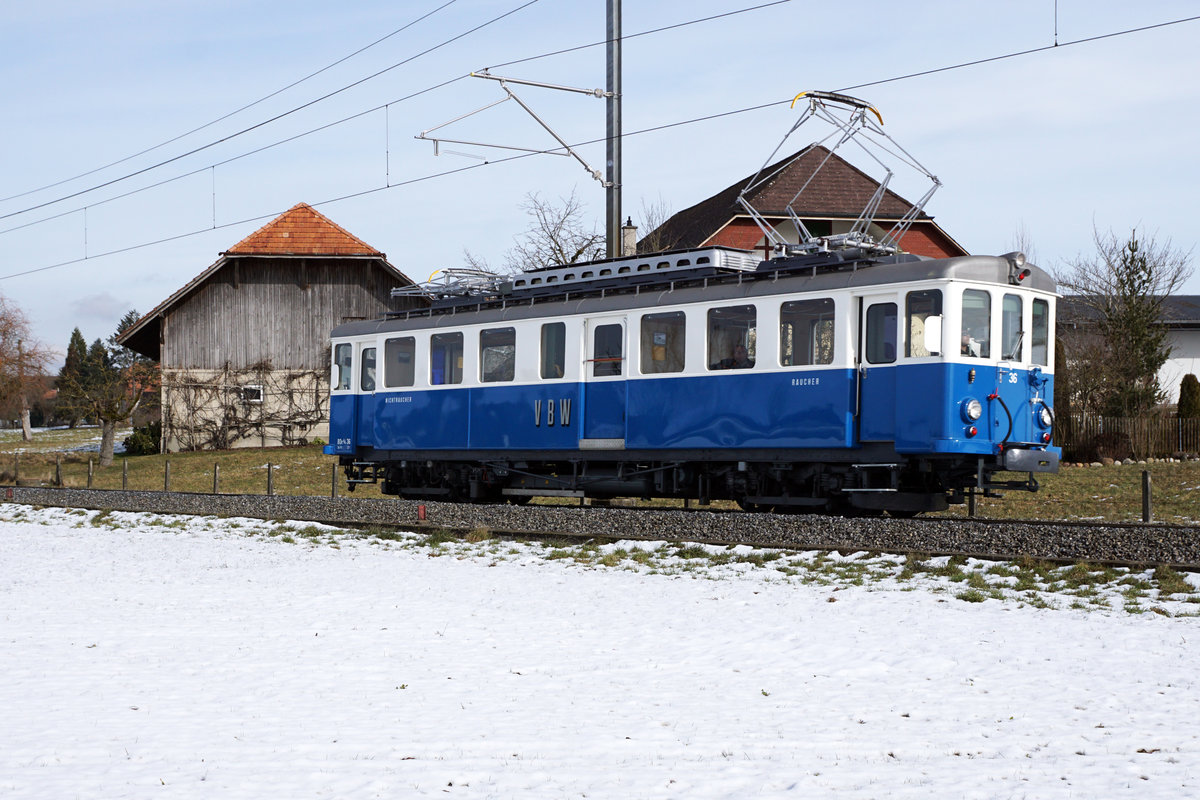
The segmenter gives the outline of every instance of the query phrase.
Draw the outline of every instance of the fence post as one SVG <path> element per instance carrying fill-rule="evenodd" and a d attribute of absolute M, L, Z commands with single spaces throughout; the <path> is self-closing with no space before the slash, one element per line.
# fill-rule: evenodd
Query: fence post
<path fill-rule="evenodd" d="M 219 463 L 214 463 L 213 484 L 213 494 L 219 494 L 219 486 L 220 468 Z"/>
<path fill-rule="evenodd" d="M 19 454 L 14 454 L 14 485 L 19 485 Z"/>
<path fill-rule="evenodd" d="M 127 492 L 128 488 L 128 463 L 127 459 L 123 459 L 122 480 L 122 490 Z"/>
<path fill-rule="evenodd" d="M 335 463 L 331 465 L 331 498 L 336 498 L 338 495 L 338 484 L 337 469 L 338 465 Z"/>
<path fill-rule="evenodd" d="M 164 492 L 170 492 L 170 461 L 168 460 L 164 462 Z"/>
<path fill-rule="evenodd" d="M 1142 475 L 1142 522 L 1149 523 L 1152 517 L 1151 494 L 1151 473 L 1147 470 L 1143 470 Z"/>
<path fill-rule="evenodd" d="M 63 484 L 62 480 L 61 461 L 61 454 L 57 452 L 55 462 L 55 470 L 54 485 L 61 488 Z"/>
<path fill-rule="evenodd" d="M 273 496 L 274 494 L 273 465 L 274 464 L 268 461 L 267 468 L 267 496 Z"/>
<path fill-rule="evenodd" d="M 94 469 L 94 464 L 93 459 L 89 458 L 88 463 L 87 483 L 87 487 L 90 491 L 93 487 Z"/>

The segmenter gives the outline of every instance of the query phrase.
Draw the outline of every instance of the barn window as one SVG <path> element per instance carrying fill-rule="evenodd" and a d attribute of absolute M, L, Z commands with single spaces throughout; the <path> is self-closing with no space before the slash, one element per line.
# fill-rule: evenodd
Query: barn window
<path fill-rule="evenodd" d="M 385 349 L 384 382 L 385 387 L 390 388 L 414 386 L 415 380 L 415 337 L 402 337 L 385 340 Z"/>
<path fill-rule="evenodd" d="M 364 392 L 374 392 L 376 383 L 376 348 L 371 347 L 369 348 L 364 348 L 361 353 L 361 365 L 359 389 Z"/>
<path fill-rule="evenodd" d="M 248 385 L 240 388 L 241 399 L 244 403 L 251 404 L 261 404 L 263 401 L 263 387 L 260 385 Z"/>
<path fill-rule="evenodd" d="M 785 366 L 802 366 L 832 363 L 835 344 L 834 301 L 829 298 L 784 302 L 780 310 L 780 365 Z"/>
<path fill-rule="evenodd" d="M 564 377 L 565 363 L 565 324 L 560 322 L 542 324 L 541 329 L 541 357 L 540 376 L 544 379 L 555 379 Z"/>
<path fill-rule="evenodd" d="M 430 350 L 431 358 L 430 385 L 461 384 L 463 377 L 463 333 L 455 333 L 435 334 L 431 336 Z"/>
<path fill-rule="evenodd" d="M 641 374 L 655 374 L 680 372 L 684 369 L 685 359 L 685 313 L 681 311 L 643 315 L 641 323 Z"/>
<path fill-rule="evenodd" d="M 927 357 L 941 353 L 941 347 L 927 347 L 927 328 L 929 331 L 928 336 L 932 337 L 935 328 L 940 332 L 940 316 L 942 312 L 942 294 L 940 290 L 927 290 L 923 291 L 908 292 L 906 300 L 907 332 L 905 355 L 909 357 Z M 938 318 L 936 322 L 930 318 Z"/>
<path fill-rule="evenodd" d="M 480 331 L 480 373 L 482 382 L 505 382 L 514 380 L 515 370 L 515 329 L 511 327 L 486 329 Z"/>
<path fill-rule="evenodd" d="M 334 352 L 334 365 L 331 385 L 337 390 L 345 391 L 351 389 L 352 373 L 352 345 L 346 343 L 336 345 Z"/>
<path fill-rule="evenodd" d="M 753 304 L 709 309 L 708 314 L 708 369 L 751 369 L 754 365 L 756 346 L 756 308 Z"/>

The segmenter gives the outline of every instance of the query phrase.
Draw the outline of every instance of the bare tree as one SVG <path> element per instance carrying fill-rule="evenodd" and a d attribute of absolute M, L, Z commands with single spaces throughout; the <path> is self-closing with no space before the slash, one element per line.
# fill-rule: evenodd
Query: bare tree
<path fill-rule="evenodd" d="M 1011 250 L 1021 252 L 1025 255 L 1027 260 L 1032 263 L 1037 263 L 1036 251 L 1031 234 L 1022 219 L 1018 224 L 1010 241 Z"/>
<path fill-rule="evenodd" d="M 640 230 L 646 231 L 638 243 L 638 252 L 645 253 L 660 252 L 673 249 L 678 245 L 678 236 L 665 229 L 664 224 L 674 215 L 669 206 L 661 195 L 656 200 L 648 202 L 644 196 L 641 201 Z"/>
<path fill-rule="evenodd" d="M 50 360 L 50 351 L 33 337 L 28 320 L 23 311 L 0 295 L 0 399 L 6 405 L 17 409 L 20 416 L 24 441 L 32 441 L 32 432 L 30 422 L 31 394 L 45 389 L 43 374 Z"/>
<path fill-rule="evenodd" d="M 534 268 L 570 264 L 604 257 L 605 236 L 598 232 L 594 223 L 589 231 L 583 220 L 583 206 L 572 189 L 571 194 L 554 202 L 544 199 L 536 192 L 529 193 L 522 207 L 530 218 L 530 224 L 526 231 L 517 237 L 515 246 L 505 254 L 505 264 L 508 271 L 513 273 Z"/>
<path fill-rule="evenodd" d="M 1162 401 L 1163 393 L 1156 374 L 1171 353 L 1163 323 L 1165 298 L 1179 291 L 1192 274 L 1191 252 L 1175 249 L 1169 239 L 1161 242 L 1153 235 L 1139 235 L 1135 228 L 1126 239 L 1109 232 L 1094 231 L 1095 253 L 1075 259 L 1056 275 L 1062 293 L 1073 296 L 1065 304 L 1061 327 L 1069 361 L 1079 373 L 1071 383 L 1075 392 L 1074 403 L 1078 409 L 1117 416 L 1142 416 Z"/>

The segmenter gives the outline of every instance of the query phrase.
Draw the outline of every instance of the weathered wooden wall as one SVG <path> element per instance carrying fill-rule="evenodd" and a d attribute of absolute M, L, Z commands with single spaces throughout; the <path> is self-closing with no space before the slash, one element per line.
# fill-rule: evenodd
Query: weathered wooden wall
<path fill-rule="evenodd" d="M 327 370 L 330 329 L 348 318 L 373 319 L 391 307 L 390 289 L 399 284 L 372 259 L 322 259 L 233 257 L 195 292 L 169 312 L 164 320 L 161 366 L 165 369 L 203 369 L 216 370 L 270 364 L 274 369 Z"/>

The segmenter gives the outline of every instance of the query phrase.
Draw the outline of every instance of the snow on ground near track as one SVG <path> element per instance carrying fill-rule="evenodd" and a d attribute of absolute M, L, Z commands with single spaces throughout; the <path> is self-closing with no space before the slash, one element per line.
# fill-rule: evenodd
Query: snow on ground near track
<path fill-rule="evenodd" d="M 1179 797 L 1200 795 L 1199 619 L 1110 610 L 1040 609 L 1008 600 L 967 603 L 936 589 L 936 581 L 872 580 L 861 586 L 811 585 L 742 563 L 695 574 L 592 567 L 547 555 L 545 546 L 497 543 L 427 547 L 349 537 L 265 536 L 270 523 L 110 514 L 93 527 L 94 513 L 7 506 L 0 509 L 0 795 L 6 798 L 586 797 L 590 798 L 911 797 Z"/>

